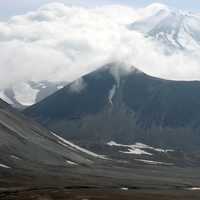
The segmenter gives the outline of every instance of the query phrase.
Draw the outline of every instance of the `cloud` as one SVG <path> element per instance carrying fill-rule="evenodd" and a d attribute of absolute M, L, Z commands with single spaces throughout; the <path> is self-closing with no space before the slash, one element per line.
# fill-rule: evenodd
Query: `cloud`
<path fill-rule="evenodd" d="M 84 78 L 80 78 L 75 81 L 70 85 L 70 89 L 72 92 L 79 93 L 84 90 L 87 86 L 87 85 L 83 79 Z"/>
<path fill-rule="evenodd" d="M 89 8 L 69 6 L 59 3 L 52 3 L 44 6 L 35 11 L 19 16 L 15 16 L 4 22 L 0 22 L 0 88 L 2 89 L 24 81 L 40 81 L 44 80 L 53 81 L 71 81 L 76 79 L 83 75 L 96 69 L 100 66 L 110 62 L 125 62 L 138 68 L 152 75 L 170 79 L 185 79 L 187 80 L 200 79 L 200 56 L 196 55 L 189 55 L 182 53 L 176 54 L 169 56 L 165 56 L 159 46 L 146 38 L 140 33 L 128 30 L 126 26 L 142 16 L 135 9 L 125 6 L 107 6 L 95 8 Z"/>

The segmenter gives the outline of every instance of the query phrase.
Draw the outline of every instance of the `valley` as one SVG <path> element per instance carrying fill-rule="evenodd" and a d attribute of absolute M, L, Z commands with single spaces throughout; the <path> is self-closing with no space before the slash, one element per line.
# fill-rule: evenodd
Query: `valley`
<path fill-rule="evenodd" d="M 39 0 L 33 2 L 29 1 L 15 0 L 21 6 L 16 11 L 14 2 L 9 8 L 11 15 L 4 20 L 3 9 L 0 13 L 0 167 L 0 200 L 162 200 L 200 200 L 200 194 L 200 53 L 200 12 L 183 10 L 159 3 L 154 3 L 144 7 L 142 0 L 135 8 L 132 4 L 113 0 L 109 4 L 104 1 L 62 1 L 54 2 Z M 5 6 L 10 1 L 0 2 L 0 8 Z M 179 7 L 183 7 L 184 3 L 180 3 Z"/>

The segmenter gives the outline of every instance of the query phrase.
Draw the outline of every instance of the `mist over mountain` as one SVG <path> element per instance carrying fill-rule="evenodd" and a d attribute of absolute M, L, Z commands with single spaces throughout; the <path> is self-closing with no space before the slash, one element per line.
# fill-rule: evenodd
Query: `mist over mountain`
<path fill-rule="evenodd" d="M 132 199 L 143 200 L 159 200 L 163 199 L 176 200 L 200 199 L 200 129 L 200 13 L 194 13 L 175 9 L 163 4 L 155 3 L 143 8 L 135 8 L 128 6 L 116 5 L 93 7 L 74 6 L 61 3 L 50 3 L 25 14 L 11 17 L 4 21 L 0 21 L 0 181 L 0 200 L 61 200 L 65 199 L 88 200 L 92 199 L 113 200 L 128 200 Z"/>
<path fill-rule="evenodd" d="M 200 76 L 199 67 L 200 63 L 199 46 L 199 13 L 193 13 L 176 10 L 165 5 L 159 4 L 153 4 L 147 7 L 136 9 L 126 6 L 106 6 L 94 8 L 88 8 L 73 6 L 69 6 L 59 3 L 50 3 L 34 11 L 18 16 L 13 16 L 9 20 L 0 22 L 0 51 L 1 55 L 0 62 L 1 69 L 0 80 L 1 97 L 5 96 L 5 90 L 11 90 L 17 85 L 22 85 L 28 82 L 34 82 L 38 84 L 45 81 L 50 83 L 63 82 L 71 82 L 107 63 L 116 62 L 125 62 L 136 67 L 147 74 L 158 77 L 173 80 L 199 80 Z"/>
<path fill-rule="evenodd" d="M 16 84 L 12 87 L 1 90 L 0 91 L 0 98 L 2 99 L 14 107 L 20 109 L 24 109 L 24 108 L 32 105 L 40 101 L 62 88 L 66 85 L 67 85 L 67 82 L 50 82 L 46 81 L 36 82 L 28 81 L 30 82 L 22 82 L 18 84 Z"/>

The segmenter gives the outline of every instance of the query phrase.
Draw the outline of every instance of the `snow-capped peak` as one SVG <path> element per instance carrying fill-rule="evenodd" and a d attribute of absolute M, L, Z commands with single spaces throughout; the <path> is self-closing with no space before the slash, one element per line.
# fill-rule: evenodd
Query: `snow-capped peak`
<path fill-rule="evenodd" d="M 168 6 L 164 4 L 158 3 L 154 3 L 150 5 L 145 8 L 145 10 L 149 12 L 150 13 L 155 14 L 156 12 L 165 11 L 169 11 L 170 10 Z"/>
<path fill-rule="evenodd" d="M 168 6 L 162 4 L 156 3 L 155 3 L 148 6 L 144 8 L 138 10 L 138 17 L 136 21 L 134 21 L 134 23 L 130 25 L 130 29 L 136 30 L 144 33 L 148 32 L 151 30 L 164 19 L 172 13 L 172 9 L 171 11 Z"/>
<path fill-rule="evenodd" d="M 170 13 L 171 12 L 170 8 L 166 5 L 158 3 L 154 3 L 144 8 L 140 9 L 139 9 L 138 13 L 139 17 L 138 19 L 141 20 L 143 20 L 150 17 L 155 16 L 158 18 L 158 17 L 162 17 L 162 15 L 166 15 Z"/>
<path fill-rule="evenodd" d="M 185 11 L 172 9 L 165 5 L 156 3 L 145 8 L 140 10 L 140 14 L 141 16 L 139 20 L 133 22 L 129 27 L 131 30 L 138 31 L 142 33 L 147 37 L 151 38 L 151 40 L 160 44 L 157 46 L 164 47 L 162 48 L 167 54 L 171 54 L 178 50 L 199 51 L 200 47 L 200 15 L 193 13 Z"/>

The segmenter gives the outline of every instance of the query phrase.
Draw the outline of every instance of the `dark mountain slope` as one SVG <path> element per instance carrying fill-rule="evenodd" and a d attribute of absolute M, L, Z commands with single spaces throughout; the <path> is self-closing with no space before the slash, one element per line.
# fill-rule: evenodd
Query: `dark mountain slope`
<path fill-rule="evenodd" d="M 54 133 L 49 131 L 33 121 L 29 120 L 19 113 L 13 109 L 7 104 L 0 100 L 0 163 L 0 167 L 3 168 L 31 170 L 35 173 L 39 170 L 39 172 L 45 169 L 47 173 L 51 174 L 51 170 L 46 170 L 49 168 L 69 167 L 73 165 L 91 165 L 95 161 L 102 157 L 79 147 L 61 138 Z"/>
<path fill-rule="evenodd" d="M 136 74 L 134 75 L 129 75 L 126 80 L 123 88 L 124 100 L 127 106 L 136 112 L 138 112 L 138 122 L 143 126 L 147 127 L 151 127 L 152 125 L 164 127 L 171 127 L 175 128 L 182 127 L 197 127 L 200 119 L 200 113 L 199 115 L 200 107 L 200 92 L 200 82 L 183 82 L 169 81 L 153 78 L 148 76 L 144 74 Z"/>
<path fill-rule="evenodd" d="M 33 108 L 35 112 L 39 114 L 39 118 L 44 119 L 53 119 L 51 120 L 63 119 L 65 118 L 70 120 L 73 119 L 78 119 L 86 115 L 91 114 L 95 114 L 101 112 L 107 103 L 107 95 L 110 89 L 115 82 L 114 77 L 110 74 L 103 70 L 99 75 L 98 73 L 94 76 L 86 76 L 83 81 L 87 83 L 83 91 L 73 91 L 70 86 L 63 89 L 59 91 L 53 95 L 49 98 L 30 108 L 25 111 L 25 113 L 31 113 L 31 109 Z M 32 113 L 36 116 L 37 114 Z"/>
<path fill-rule="evenodd" d="M 89 145 L 94 142 L 103 143 L 113 140 L 123 143 L 127 143 L 132 144 L 139 141 L 151 145 L 176 149 L 198 150 L 200 147 L 200 136 L 199 131 L 200 123 L 200 82 L 169 81 L 151 77 L 134 69 L 133 72 L 125 73 L 119 65 L 111 64 L 85 76 L 78 82 L 82 84 L 80 91 L 72 90 L 78 83 L 75 82 L 39 103 L 25 110 L 24 113 L 36 119 L 52 129 L 61 133 L 63 137 L 73 140 L 81 144 Z"/>
<path fill-rule="evenodd" d="M 26 200 L 53 199 L 57 200 L 69 198 L 70 199 L 96 198 L 109 199 L 129 199 L 138 196 L 134 194 L 145 196 L 149 196 L 147 192 L 152 193 L 152 199 L 159 199 L 160 195 L 164 196 L 167 199 L 171 199 L 171 194 L 177 198 L 183 196 L 181 193 L 185 191 L 184 196 L 190 195 L 192 192 L 188 190 L 200 184 L 198 174 L 199 168 L 181 167 L 181 168 L 169 163 L 173 161 L 168 158 L 169 154 L 163 158 L 164 162 L 160 162 L 153 164 L 146 163 L 142 160 L 138 160 L 134 157 L 129 160 L 104 159 L 103 157 L 81 148 L 63 139 L 34 122 L 28 119 L 14 110 L 5 103 L 0 100 L 0 195 L 0 199 Z M 88 112 L 81 112 L 74 122 L 85 120 L 85 125 L 90 125 L 89 121 L 93 120 L 98 126 L 93 127 L 98 133 L 102 130 L 108 130 L 113 124 L 116 134 L 120 132 L 121 120 L 128 124 L 127 119 L 131 119 L 132 112 L 130 116 L 123 107 L 118 104 L 121 101 L 120 90 L 114 99 L 109 98 L 110 105 L 104 100 L 97 110 Z M 112 133 L 102 135 L 98 138 L 116 137 L 114 130 Z M 108 120 L 108 124 L 100 126 L 99 122 Z M 126 129 L 128 136 L 132 123 L 130 123 L 130 127 Z M 78 130 L 80 126 L 74 126 Z M 121 131 L 125 130 L 123 125 Z M 95 117 L 88 118 L 89 115 Z M 70 126 L 69 130 L 74 130 Z M 154 151 L 152 148 L 148 151 Z M 194 198 L 198 199 L 199 195 Z M 80 132 L 80 136 L 84 132 Z M 91 126 L 86 127 L 91 129 Z M 75 120 L 68 120 L 73 122 Z"/>

